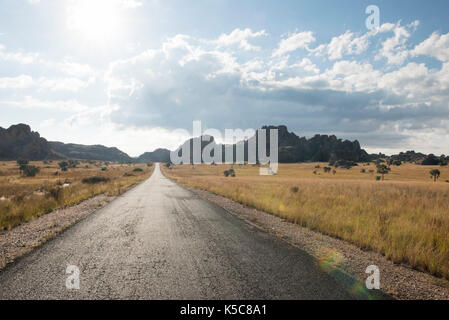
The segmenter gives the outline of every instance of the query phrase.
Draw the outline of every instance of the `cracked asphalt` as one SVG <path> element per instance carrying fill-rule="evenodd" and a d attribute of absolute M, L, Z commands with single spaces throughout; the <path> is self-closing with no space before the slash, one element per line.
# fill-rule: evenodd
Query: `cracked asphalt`
<path fill-rule="evenodd" d="M 157 163 L 152 177 L 25 256 L 5 268 L 0 274 L 0 299 L 322 299 L 350 299 L 355 298 L 349 292 L 351 284 L 322 270 L 316 260 L 301 250 L 274 236 L 251 225 L 167 179 L 162 174 Z M 68 265 L 78 266 L 80 273 L 80 290 L 67 290 L 66 285 L 66 269 Z"/>

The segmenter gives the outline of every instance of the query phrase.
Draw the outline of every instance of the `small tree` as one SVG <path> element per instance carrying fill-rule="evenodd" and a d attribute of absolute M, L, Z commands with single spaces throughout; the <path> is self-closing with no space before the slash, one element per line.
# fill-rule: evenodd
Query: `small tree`
<path fill-rule="evenodd" d="M 40 170 L 40 168 L 32 165 L 24 165 L 22 170 L 25 176 L 30 177 L 34 177 Z"/>
<path fill-rule="evenodd" d="M 62 171 L 67 171 L 68 167 L 69 167 L 69 163 L 65 161 L 62 161 L 58 163 L 58 164 Z"/>
<path fill-rule="evenodd" d="M 377 173 L 381 174 L 382 178 L 382 182 L 384 179 L 384 175 L 389 173 L 392 170 L 389 167 L 384 164 L 379 164 L 377 167 Z"/>
<path fill-rule="evenodd" d="M 28 164 L 29 162 L 28 160 L 20 159 L 16 161 L 18 162 L 17 163 L 19 166 L 19 170 L 23 172 L 25 168 Z"/>
<path fill-rule="evenodd" d="M 78 160 L 74 160 L 70 159 L 68 162 L 68 167 L 71 168 L 76 168 L 79 163 L 79 161 Z"/>
<path fill-rule="evenodd" d="M 28 160 L 20 159 L 18 161 L 17 159 L 17 163 L 19 166 L 26 165 L 30 162 Z"/>
<path fill-rule="evenodd" d="M 435 182 L 436 182 L 440 176 L 441 174 L 441 172 L 437 169 L 432 169 L 431 171 L 430 169 L 431 180 L 433 177 L 434 181 Z"/>

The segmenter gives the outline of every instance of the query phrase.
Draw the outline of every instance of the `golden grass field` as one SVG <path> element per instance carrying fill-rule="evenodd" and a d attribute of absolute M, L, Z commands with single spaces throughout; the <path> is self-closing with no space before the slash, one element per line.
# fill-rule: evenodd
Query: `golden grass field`
<path fill-rule="evenodd" d="M 58 161 L 46 162 L 30 162 L 30 165 L 40 166 L 40 172 L 34 177 L 26 177 L 22 175 L 16 162 L 0 162 L 0 229 L 9 229 L 22 223 L 49 212 L 55 209 L 74 205 L 99 194 L 118 195 L 124 192 L 131 187 L 147 178 L 151 175 L 154 166 L 149 167 L 145 164 L 132 165 L 124 164 L 106 164 L 98 161 L 94 163 L 82 162 L 76 167 L 64 172 L 59 170 Z M 82 183 L 82 179 L 96 176 L 109 178 L 110 181 L 93 184 Z M 144 171 L 138 172 L 132 171 L 138 167 Z M 132 174 L 132 176 L 124 176 L 125 173 Z"/>
<path fill-rule="evenodd" d="M 268 212 L 292 222 L 334 237 L 346 240 L 364 249 L 377 251 L 396 263 L 406 263 L 417 269 L 449 279 L 449 182 L 449 167 L 422 166 L 413 164 L 392 167 L 391 173 L 385 176 L 385 181 L 375 181 L 377 174 L 368 172 L 375 169 L 374 163 L 369 166 L 362 164 L 351 169 L 336 169 L 336 174 L 324 172 L 323 168 L 326 164 L 306 163 L 308 164 L 281 164 L 277 176 L 259 176 L 258 172 L 259 168 L 251 165 L 233 165 L 237 177 L 224 177 L 223 171 L 229 169 L 231 165 L 178 165 L 168 169 L 161 165 L 165 175 L 184 185 L 205 190 L 221 195 L 248 206 Z M 431 179 L 428 171 L 437 167 L 441 172 L 441 178 L 436 182 Z M 361 173 L 361 169 L 365 169 L 367 173 Z M 315 168 L 318 164 L 322 168 Z"/>

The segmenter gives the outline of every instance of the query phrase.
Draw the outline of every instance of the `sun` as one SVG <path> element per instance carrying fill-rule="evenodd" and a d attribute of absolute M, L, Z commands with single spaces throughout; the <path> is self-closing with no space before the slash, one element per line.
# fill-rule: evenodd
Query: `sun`
<path fill-rule="evenodd" d="M 78 33 L 82 37 L 87 40 L 103 42 L 109 40 L 113 40 L 116 35 L 121 31 L 122 22 L 120 9 L 116 1 L 110 0 L 72 0 L 67 7 L 67 27 L 71 30 Z"/>

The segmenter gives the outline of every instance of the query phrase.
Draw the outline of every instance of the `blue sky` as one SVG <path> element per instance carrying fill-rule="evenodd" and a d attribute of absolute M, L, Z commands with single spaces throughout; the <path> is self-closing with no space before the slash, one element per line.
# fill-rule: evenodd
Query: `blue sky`
<path fill-rule="evenodd" d="M 316 133 L 335 134 L 340 137 L 359 140 L 368 151 L 390 153 L 406 149 L 449 154 L 447 143 L 449 128 L 449 1 L 443 1 L 350 1 L 252 1 L 90 0 L 0 0 L 0 126 L 7 127 L 18 122 L 27 123 L 49 140 L 115 146 L 134 156 L 157 147 L 175 148 L 186 137 L 172 131 L 179 128 L 191 130 L 193 120 L 202 120 L 203 126 L 217 128 L 257 128 L 265 124 L 284 124 L 301 136 L 311 136 Z M 374 31 L 367 29 L 365 7 L 376 4 L 380 11 L 380 27 Z"/>

